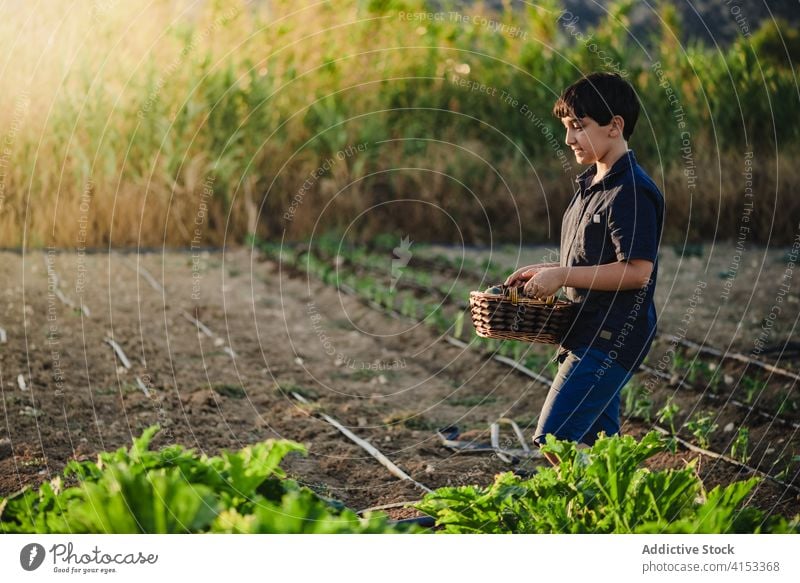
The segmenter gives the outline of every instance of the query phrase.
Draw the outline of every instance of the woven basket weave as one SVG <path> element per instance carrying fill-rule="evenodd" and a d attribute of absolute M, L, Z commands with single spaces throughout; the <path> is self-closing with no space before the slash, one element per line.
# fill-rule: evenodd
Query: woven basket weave
<path fill-rule="evenodd" d="M 473 324 L 479 337 L 505 339 L 548 344 L 559 344 L 573 320 L 575 305 L 571 302 L 559 300 L 552 296 L 544 300 L 524 296 L 520 287 L 497 286 L 503 293 L 497 294 L 475 291 L 470 292 L 470 305 Z"/>

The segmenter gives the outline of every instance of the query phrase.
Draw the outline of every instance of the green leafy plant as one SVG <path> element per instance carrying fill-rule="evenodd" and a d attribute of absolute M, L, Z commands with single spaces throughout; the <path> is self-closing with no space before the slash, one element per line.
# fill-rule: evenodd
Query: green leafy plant
<path fill-rule="evenodd" d="M 154 452 L 149 446 L 158 426 L 149 427 L 128 449 L 100 453 L 96 461 L 70 462 L 64 470 L 64 479 L 76 480 L 78 485 L 65 488 L 61 476 L 43 484 L 36 490 L 27 488 L 7 498 L 0 499 L 0 531 L 8 533 L 181 533 L 214 532 L 396 532 L 383 515 L 372 515 L 361 519 L 338 503 L 323 499 L 310 490 L 287 478 L 279 463 L 290 452 L 305 453 L 303 446 L 294 442 L 270 440 L 213 457 L 201 456 L 176 444 Z"/>
<path fill-rule="evenodd" d="M 740 427 L 738 430 L 737 435 L 731 446 L 730 454 L 732 458 L 736 459 L 742 463 L 746 463 L 749 458 L 749 429 L 746 427 Z"/>
<path fill-rule="evenodd" d="M 436 305 L 429 313 L 425 319 L 424 322 L 433 327 L 438 333 L 445 333 L 450 329 L 451 323 L 440 305 Z"/>
<path fill-rule="evenodd" d="M 401 425 L 409 429 L 416 430 L 422 430 L 426 431 L 435 430 L 440 424 L 430 420 L 425 417 L 422 412 L 411 410 L 396 411 L 384 417 L 382 421 L 386 426 L 390 427 Z"/>
<path fill-rule="evenodd" d="M 400 313 L 404 316 L 409 318 L 416 319 L 417 317 L 417 302 L 415 298 L 411 296 L 405 296 L 401 305 Z"/>
<path fill-rule="evenodd" d="M 723 379 L 721 369 L 718 365 L 714 364 L 707 365 L 708 379 L 707 386 L 712 393 L 718 393 Z"/>
<path fill-rule="evenodd" d="M 701 377 L 703 372 L 707 372 L 707 364 L 695 359 L 690 360 L 687 373 L 687 380 L 693 384 Z"/>
<path fill-rule="evenodd" d="M 666 444 L 657 432 L 651 432 L 639 441 L 630 436 L 601 437 L 590 449 L 579 449 L 575 443 L 557 440 L 549 435 L 544 450 L 558 458 L 559 466 L 541 469 L 532 478 L 523 479 L 509 472 L 497 475 L 494 483 L 485 488 L 472 486 L 442 488 L 426 496 L 416 507 L 434 517 L 442 532 L 453 533 L 731 533 L 758 532 L 800 532 L 799 517 L 790 523 L 780 517 L 765 517 L 762 511 L 752 507 L 742 507 L 742 503 L 759 480 L 755 478 L 706 491 L 691 464 L 683 469 L 651 471 L 640 466 L 644 461 L 665 449 Z"/>
<path fill-rule="evenodd" d="M 772 464 L 771 469 L 773 470 L 783 464 L 783 468 L 779 473 L 774 474 L 775 478 L 782 481 L 790 477 L 794 468 L 795 474 L 796 472 L 795 464 L 800 464 L 800 455 L 794 455 L 786 461 L 787 456 L 782 455 Z"/>
<path fill-rule="evenodd" d="M 761 394 L 767 385 L 767 382 L 748 376 L 742 376 L 740 383 L 745 392 L 744 401 L 748 404 L 752 404 Z"/>
<path fill-rule="evenodd" d="M 623 410 L 626 416 L 638 418 L 649 422 L 651 418 L 653 403 L 652 398 L 646 386 L 636 382 L 629 382 L 622 390 L 621 394 L 623 406 Z"/>
<path fill-rule="evenodd" d="M 656 413 L 658 422 L 666 424 L 669 428 L 671 433 L 676 434 L 676 426 L 675 424 L 677 415 L 680 411 L 680 407 L 674 403 L 672 397 L 670 397 L 662 408 Z"/>
<path fill-rule="evenodd" d="M 676 417 L 680 411 L 680 407 L 674 403 L 672 397 L 670 397 L 663 407 L 656 413 L 656 417 L 659 422 L 665 424 L 669 427 L 670 433 L 668 441 L 668 448 L 673 454 L 677 449 L 677 442 L 676 438 L 677 433 L 676 426 Z"/>
<path fill-rule="evenodd" d="M 396 295 L 396 290 L 384 290 L 380 297 L 381 298 L 379 302 L 384 306 L 386 310 L 394 310 L 395 299 Z"/>
<path fill-rule="evenodd" d="M 708 448 L 710 441 L 710 436 L 717 430 L 718 426 L 714 421 L 714 412 L 698 413 L 684 425 L 696 439 L 699 446 L 703 448 Z"/>
<path fill-rule="evenodd" d="M 797 400 L 793 398 L 793 393 L 790 391 L 782 391 L 779 400 L 776 410 L 776 414 L 781 415 L 790 412 L 796 412 L 798 409 L 798 404 Z"/>
<path fill-rule="evenodd" d="M 518 343 L 515 341 L 505 340 L 501 340 L 498 352 L 501 356 L 508 358 L 513 358 L 515 351 L 515 345 Z"/>
<path fill-rule="evenodd" d="M 459 311 L 456 316 L 453 328 L 453 336 L 457 338 L 461 338 L 463 332 L 465 312 L 463 311 Z"/>
<path fill-rule="evenodd" d="M 676 350 L 672 355 L 671 370 L 674 374 L 683 374 L 687 365 L 688 361 L 684 355 L 680 352 Z"/>

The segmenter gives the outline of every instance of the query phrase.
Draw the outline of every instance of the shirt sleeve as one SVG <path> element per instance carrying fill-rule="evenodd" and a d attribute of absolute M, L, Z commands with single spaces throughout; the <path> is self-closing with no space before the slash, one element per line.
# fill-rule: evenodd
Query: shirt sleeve
<path fill-rule="evenodd" d="M 653 262 L 657 259 L 658 245 L 658 209 L 654 194 L 647 191 L 643 188 L 630 186 L 622 188 L 610 206 L 608 220 L 610 236 L 616 256 L 619 261 L 635 259 L 645 259 Z"/>

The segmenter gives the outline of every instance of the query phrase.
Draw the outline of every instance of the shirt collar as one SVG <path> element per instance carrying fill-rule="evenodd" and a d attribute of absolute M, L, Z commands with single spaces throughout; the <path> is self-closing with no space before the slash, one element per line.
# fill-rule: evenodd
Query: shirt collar
<path fill-rule="evenodd" d="M 615 162 L 598 184 L 605 184 L 611 177 L 634 167 L 637 163 L 633 150 L 629 149 Z M 585 189 L 592 177 L 596 174 L 597 168 L 595 163 L 578 176 L 575 180 Z"/>

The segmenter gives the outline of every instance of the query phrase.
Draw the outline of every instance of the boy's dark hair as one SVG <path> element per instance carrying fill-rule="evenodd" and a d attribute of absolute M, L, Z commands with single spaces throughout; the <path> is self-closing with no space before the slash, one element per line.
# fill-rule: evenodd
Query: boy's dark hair
<path fill-rule="evenodd" d="M 624 121 L 623 136 L 626 140 L 632 135 L 640 109 L 640 103 L 632 86 L 619 75 L 615 73 L 608 73 L 598 72 L 589 74 L 566 88 L 553 107 L 553 115 L 560 119 L 566 117 L 582 118 L 587 116 L 593 119 L 601 126 L 608 125 L 614 115 L 620 115 Z"/>

